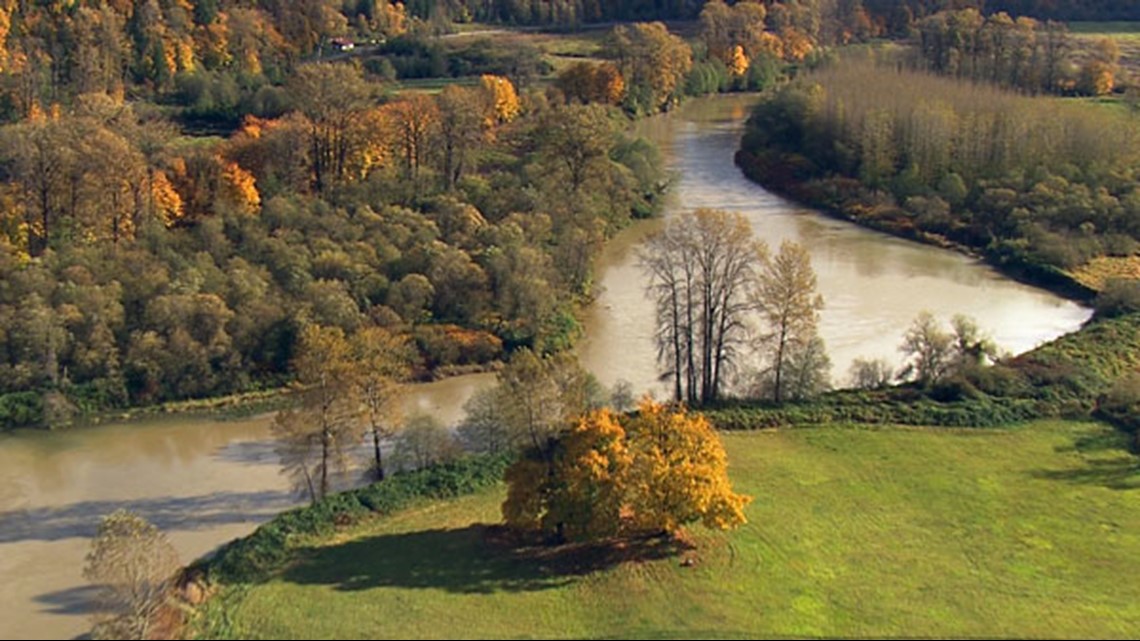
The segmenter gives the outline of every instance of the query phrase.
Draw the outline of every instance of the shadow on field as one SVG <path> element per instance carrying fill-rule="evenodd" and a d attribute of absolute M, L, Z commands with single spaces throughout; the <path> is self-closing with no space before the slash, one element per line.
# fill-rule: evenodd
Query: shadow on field
<path fill-rule="evenodd" d="M 300 562 L 283 575 L 283 580 L 300 584 L 328 585 L 347 591 L 385 587 L 442 589 L 457 593 L 480 593 L 537 591 L 566 585 L 578 577 L 623 563 L 668 558 L 692 548 L 684 541 L 657 539 L 624 540 L 591 545 L 577 544 L 554 546 L 519 546 L 499 527 L 474 524 L 465 528 L 441 529 L 368 537 L 329 547 L 310 548 L 303 551 Z"/>
<path fill-rule="evenodd" d="M 1034 473 L 1034 477 L 1050 480 L 1059 481 L 1082 485 L 1094 485 L 1120 491 L 1140 489 L 1140 463 L 1134 457 L 1120 457 L 1118 458 L 1086 461 L 1085 466 L 1077 469 L 1051 470 L 1042 470 Z"/>

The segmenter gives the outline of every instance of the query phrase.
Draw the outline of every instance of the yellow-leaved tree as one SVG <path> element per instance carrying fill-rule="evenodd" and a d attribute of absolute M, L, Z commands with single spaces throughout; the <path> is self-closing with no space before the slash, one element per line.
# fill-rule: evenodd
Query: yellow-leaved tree
<path fill-rule="evenodd" d="M 509 122 L 519 115 L 521 108 L 521 103 L 514 86 L 509 79 L 498 75 L 484 74 L 480 80 L 481 87 L 487 96 L 490 107 L 488 117 L 489 125 Z"/>
<path fill-rule="evenodd" d="M 752 498 L 733 492 L 727 473 L 727 457 L 719 438 L 703 416 L 647 400 L 642 402 L 636 418 L 626 418 L 603 409 L 589 414 L 560 436 L 552 458 L 544 459 L 536 451 L 525 455 L 507 470 L 508 496 L 502 508 L 507 525 L 519 531 L 537 531 L 553 542 L 593 540 L 617 536 L 638 536 L 676 533 L 682 526 L 699 521 L 709 528 L 730 529 L 747 522 L 742 509 Z"/>
<path fill-rule="evenodd" d="M 727 456 L 720 439 L 704 416 L 649 401 L 640 403 L 638 415 L 630 421 L 627 430 L 633 461 L 628 483 L 635 490 L 628 495 L 630 513 L 634 528 L 642 533 L 674 532 L 684 525 L 698 521 L 711 529 L 730 529 L 746 523 L 743 508 L 751 501 L 751 497 L 733 492 L 727 473 Z"/>
<path fill-rule="evenodd" d="M 729 72 L 733 76 L 739 77 L 744 75 L 748 70 L 750 62 L 741 45 L 734 46 L 727 62 Z"/>

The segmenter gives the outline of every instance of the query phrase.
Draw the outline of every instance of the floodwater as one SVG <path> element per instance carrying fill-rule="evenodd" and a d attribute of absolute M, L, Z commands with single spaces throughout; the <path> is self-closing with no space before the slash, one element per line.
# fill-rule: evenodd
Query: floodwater
<path fill-rule="evenodd" d="M 101 516 L 121 507 L 137 511 L 164 530 L 186 562 L 250 531 L 276 513 L 299 502 L 280 470 L 268 430 L 268 416 L 230 422 L 185 417 L 156 419 L 55 433 L 28 432 L 0 437 L 0 638 L 58 638 L 79 635 L 89 628 L 86 605 L 90 593 L 81 576 L 85 552 Z M 731 163 L 751 97 L 737 96 L 691 101 L 681 112 L 640 122 L 641 132 L 658 142 L 677 180 L 665 215 L 704 206 L 744 212 L 757 235 L 775 249 L 783 239 L 794 239 L 809 247 L 826 305 L 820 325 L 839 383 L 855 357 L 881 357 L 899 363 L 898 344 L 909 322 L 924 309 L 947 321 L 955 312 L 970 315 L 1005 349 L 1017 353 L 1078 327 L 1090 315 L 1086 309 L 1045 292 L 1007 280 L 988 267 L 954 253 L 909 243 L 806 212 L 747 181 Z M 660 221 L 638 223 L 610 243 L 599 265 L 600 296 L 587 315 L 580 357 L 605 385 L 628 380 L 637 392 L 664 394 L 655 377 L 652 306 L 644 296 L 645 280 L 638 267 L 637 246 Z M 476 389 L 493 383 L 493 376 L 482 373 L 419 386 L 407 397 L 407 411 L 429 413 L 450 424 L 460 418 L 462 405 Z"/>

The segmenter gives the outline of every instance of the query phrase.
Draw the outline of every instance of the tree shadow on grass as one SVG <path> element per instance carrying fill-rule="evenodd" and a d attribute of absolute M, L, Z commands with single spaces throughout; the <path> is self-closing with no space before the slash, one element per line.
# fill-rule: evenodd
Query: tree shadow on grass
<path fill-rule="evenodd" d="M 351 591 L 384 587 L 441 589 L 462 594 L 539 591 L 566 585 L 578 577 L 625 563 L 669 558 L 693 548 L 684 541 L 660 538 L 612 541 L 596 544 L 573 544 L 557 546 L 519 546 L 501 527 L 474 524 L 465 528 L 441 529 L 377 536 L 354 540 L 336 546 L 311 548 L 303 551 L 300 562 L 285 572 L 283 580 L 299 584 L 331 585 L 340 590 Z"/>
<path fill-rule="evenodd" d="M 1033 472 L 1034 477 L 1042 479 L 1065 482 L 1077 485 L 1093 485 L 1121 491 L 1140 489 L 1140 461 L 1133 457 L 1122 457 L 1109 459 L 1089 460 L 1081 468 L 1054 470 L 1041 470 Z"/>
<path fill-rule="evenodd" d="M 1115 430 L 1106 430 L 1101 432 L 1075 437 L 1071 444 L 1056 446 L 1053 450 L 1058 453 L 1072 453 L 1093 454 L 1107 452 L 1128 451 L 1128 435 Z"/>

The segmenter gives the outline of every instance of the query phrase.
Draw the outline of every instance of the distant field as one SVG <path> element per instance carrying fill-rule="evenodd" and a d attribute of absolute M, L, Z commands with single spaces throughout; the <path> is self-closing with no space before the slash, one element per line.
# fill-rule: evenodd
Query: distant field
<path fill-rule="evenodd" d="M 473 86 L 479 83 L 479 77 L 469 76 L 471 77 L 449 78 L 451 77 L 439 78 L 407 79 L 398 81 L 394 84 L 396 92 L 401 93 L 409 92 L 430 93 L 437 93 L 443 90 L 443 88 L 449 85 Z"/>
<path fill-rule="evenodd" d="M 1140 22 L 1071 22 L 1067 24 L 1071 33 L 1078 34 L 1128 34 L 1133 33 L 1140 34 Z"/>
<path fill-rule="evenodd" d="M 1079 283 L 1097 291 L 1102 290 L 1107 282 L 1114 279 L 1140 279 L 1140 257 L 1135 256 L 1125 257 L 1118 257 L 1102 256 L 1094 259 L 1070 272 Z"/>
<path fill-rule="evenodd" d="M 487 540 L 481 525 L 498 522 L 502 490 L 405 512 L 359 526 L 309 549 L 295 565 L 267 583 L 223 592 L 210 615 L 220 633 L 259 638 L 442 638 L 465 637 L 653 638 L 846 637 L 1138 637 L 1140 629 L 1140 503 L 1140 463 L 1121 449 L 1123 437 L 1106 426 L 1088 423 L 1041 422 L 1010 430 L 955 430 L 826 428 L 725 434 L 736 487 L 755 496 L 746 528 L 731 534 L 695 533 L 694 567 L 682 567 L 677 557 L 576 571 L 557 559 L 523 562 Z"/>

